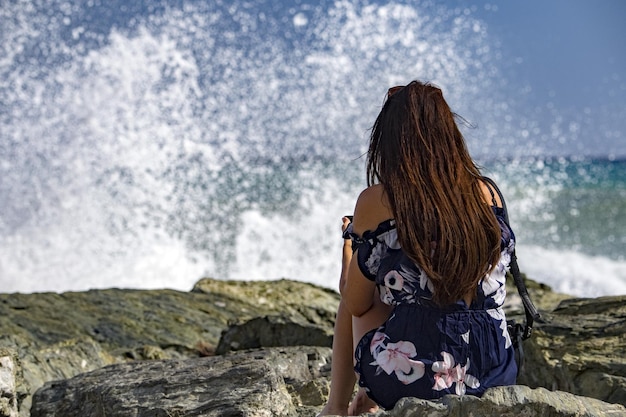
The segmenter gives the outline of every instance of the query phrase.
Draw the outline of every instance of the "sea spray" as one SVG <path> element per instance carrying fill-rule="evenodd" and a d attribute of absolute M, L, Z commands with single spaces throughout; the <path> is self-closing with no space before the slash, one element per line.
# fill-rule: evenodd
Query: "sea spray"
<path fill-rule="evenodd" d="M 340 217 L 351 212 L 359 192 L 365 186 L 363 157 L 369 129 L 388 87 L 418 78 L 440 85 L 453 108 L 471 122 L 465 129 L 471 151 L 482 160 L 541 153 L 541 144 L 531 139 L 551 135 L 531 120 L 521 120 L 514 103 L 497 88 L 506 83 L 498 72 L 499 54 L 485 24 L 468 9 L 398 3 L 379 4 L 360 0 L 295 4 L 259 0 L 209 2 L 160 1 L 132 4 L 122 1 L 77 3 L 57 1 L 12 2 L 1 7 L 0 49 L 0 291 L 60 291 L 110 287 L 189 289 L 200 276 L 246 279 L 296 278 L 336 288 L 340 265 Z M 560 226 L 550 234 L 550 243 L 528 231 L 550 229 L 550 192 L 559 188 L 559 179 L 536 183 L 536 172 L 520 162 L 516 171 L 508 163 L 493 169 L 516 213 L 512 218 L 521 242 L 559 250 L 554 237 L 567 241 L 568 233 Z M 602 256 L 621 267 L 624 257 L 597 249 L 592 256 Z M 567 248 L 582 254 L 604 238 L 600 239 Z M 619 224 L 625 213 L 620 208 L 608 218 Z M 616 248 L 624 244 L 620 228 L 614 234 Z M 569 279 L 544 270 L 556 283 Z"/>

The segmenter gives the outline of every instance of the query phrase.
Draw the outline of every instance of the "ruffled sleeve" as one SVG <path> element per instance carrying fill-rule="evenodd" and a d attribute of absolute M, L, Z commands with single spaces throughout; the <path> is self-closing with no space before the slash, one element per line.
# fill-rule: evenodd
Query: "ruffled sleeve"
<path fill-rule="evenodd" d="M 353 252 L 357 258 L 357 263 L 362 274 L 371 281 L 375 281 L 380 266 L 380 262 L 384 257 L 390 248 L 398 249 L 399 245 L 397 239 L 394 220 L 388 220 L 379 224 L 375 231 L 365 231 L 362 237 L 355 233 L 351 223 L 344 232 L 344 238 L 348 238 L 352 239 L 352 246 Z"/>

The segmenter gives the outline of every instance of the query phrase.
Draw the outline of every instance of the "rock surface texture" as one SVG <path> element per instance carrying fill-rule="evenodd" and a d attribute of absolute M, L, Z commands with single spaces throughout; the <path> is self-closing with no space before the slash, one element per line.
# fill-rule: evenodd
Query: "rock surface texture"
<path fill-rule="evenodd" d="M 7 417 L 18 417 L 18 391 L 17 387 L 18 379 L 18 372 L 20 369 L 18 359 L 15 352 L 7 349 L 0 348 L 0 416 Z"/>
<path fill-rule="evenodd" d="M 176 360 L 143 361 L 138 363 L 114 365 L 67 380 L 49 383 L 35 394 L 32 417 L 59 415 L 70 417 L 93 416 L 135 416 L 139 417 L 170 416 L 314 416 L 320 402 L 324 400 L 328 386 L 314 382 L 328 368 L 330 351 L 326 348 L 291 347 L 287 348 L 271 348 L 249 352 L 239 352 L 218 357 Z M 371 414 L 378 416 L 413 416 L 424 415 L 433 417 L 472 416 L 623 416 L 626 411 L 622 406 L 572 394 L 518 386 L 490 389 L 482 398 L 449 396 L 438 402 L 410 399 L 399 402 L 393 410 Z"/>
<path fill-rule="evenodd" d="M 595 398 L 614 403 L 626 404 L 626 296 L 617 296 L 592 299 L 572 299 L 563 301 L 551 312 L 544 313 L 545 322 L 538 325 L 534 334 L 524 345 L 527 363 L 525 371 L 517 382 L 531 386 L 540 386 Z"/>
<path fill-rule="evenodd" d="M 328 348 L 297 348 L 269 349 L 246 353 L 237 353 L 216 357 L 146 361 L 113 365 L 66 380 L 49 383 L 35 394 L 31 416 L 40 417 L 56 415 L 70 417 L 97 416 L 135 416 L 139 417 L 178 416 L 297 416 L 307 414 L 307 403 L 293 401 L 300 391 L 307 391 L 306 384 L 314 379 L 319 367 L 327 365 Z M 320 394 L 315 402 L 323 400 Z"/>
<path fill-rule="evenodd" d="M 245 282 L 203 279 L 188 293 L 169 290 L 140 291 L 115 289 L 61 294 L 0 294 L 0 417 L 67 416 L 315 416 L 328 396 L 333 322 L 339 298 L 334 291 L 290 280 Z M 546 322 L 537 324 L 532 338 L 524 343 L 526 362 L 517 386 L 490 389 L 482 398 L 449 396 L 437 402 L 414 399 L 402 399 L 393 410 L 379 411 L 371 416 L 402 416 L 425 415 L 434 417 L 487 416 L 626 416 L 626 296 L 576 300 L 534 283 L 529 289 Z M 508 307 L 510 318 L 520 314 L 514 295 Z"/>

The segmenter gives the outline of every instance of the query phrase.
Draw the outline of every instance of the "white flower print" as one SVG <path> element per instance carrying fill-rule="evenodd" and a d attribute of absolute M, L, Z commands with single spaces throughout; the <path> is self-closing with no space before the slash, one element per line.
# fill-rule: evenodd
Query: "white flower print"
<path fill-rule="evenodd" d="M 425 275 L 420 268 L 413 268 L 406 265 L 402 265 L 400 271 L 405 281 L 405 291 L 411 293 L 412 293 L 418 283 L 423 275 Z"/>
<path fill-rule="evenodd" d="M 390 289 L 387 287 L 383 285 L 379 285 L 378 288 L 379 289 L 381 302 L 388 305 L 392 305 L 396 304 L 396 302 Z"/>
<path fill-rule="evenodd" d="M 509 267 L 511 260 L 511 253 L 508 248 L 501 252 L 500 261 L 499 260 L 499 265 L 501 265 L 505 272 L 509 269 Z"/>
<path fill-rule="evenodd" d="M 505 251 L 510 258 L 510 254 L 512 254 L 515 248 L 515 240 L 511 239 L 509 242 L 508 246 L 505 250 Z"/>
<path fill-rule="evenodd" d="M 396 270 L 391 270 L 385 275 L 384 280 L 384 285 L 389 288 L 399 291 L 403 289 L 404 283 L 404 279 L 402 275 Z"/>
<path fill-rule="evenodd" d="M 432 293 L 434 293 L 434 287 L 431 280 L 429 278 L 423 271 L 421 271 L 420 278 L 420 287 L 423 291 L 426 287 Z"/>
<path fill-rule="evenodd" d="M 468 358 L 465 366 L 461 367 L 458 363 L 455 367 L 455 361 L 453 356 L 447 352 L 443 351 L 441 354 L 443 358 L 443 361 L 438 361 L 433 363 L 432 368 L 433 372 L 435 372 L 433 390 L 439 391 L 450 388 L 452 384 L 456 384 L 455 391 L 457 395 L 464 395 L 467 387 L 474 389 L 480 386 L 479 380 L 475 377 L 466 373 L 470 365 L 470 360 Z"/>
<path fill-rule="evenodd" d="M 505 275 L 500 275 L 494 270 L 482 280 L 481 284 L 483 292 L 485 295 L 485 297 L 492 298 L 496 305 L 500 306 L 504 303 L 506 296 L 506 290 L 504 282 L 505 280 Z"/>
<path fill-rule="evenodd" d="M 455 391 L 457 395 L 464 395 L 466 392 L 466 386 L 474 389 L 479 387 L 480 383 L 477 378 L 471 375 L 466 373 L 470 365 L 470 361 L 468 357 L 465 367 L 458 365 L 454 369 L 456 380 L 456 384 Z"/>
<path fill-rule="evenodd" d="M 451 372 L 455 364 L 453 356 L 447 352 L 443 351 L 441 354 L 443 358 L 443 361 L 437 361 L 432 364 L 432 370 L 435 374 L 434 378 L 435 382 L 433 388 L 435 390 L 440 391 L 444 389 L 450 388 L 455 381 L 452 372 Z"/>
<path fill-rule="evenodd" d="M 508 349 L 512 344 L 508 331 L 505 313 L 500 307 L 496 309 L 490 309 L 486 310 L 491 317 L 495 319 L 500 321 L 500 326 L 499 326 L 502 331 L 502 335 L 505 339 L 505 348 Z"/>
<path fill-rule="evenodd" d="M 375 275 L 378 271 L 380 264 L 381 258 L 387 253 L 387 249 L 385 245 L 378 243 L 373 246 L 372 251 L 370 255 L 365 263 L 368 271 Z"/>
<path fill-rule="evenodd" d="M 376 359 L 378 354 L 379 348 L 384 347 L 384 342 L 388 337 L 387 335 L 381 332 L 377 331 L 373 336 L 371 341 L 370 344 L 370 352 L 374 358 L 375 359 Z"/>
<path fill-rule="evenodd" d="M 395 229 L 389 230 L 391 231 L 386 232 L 379 236 L 379 239 L 382 239 L 389 248 L 394 249 L 400 249 L 400 245 L 397 233 L 397 229 L 393 228 Z M 394 221 L 390 224 L 395 227 L 395 221 Z"/>
<path fill-rule="evenodd" d="M 497 266 L 484 277 L 480 284 L 486 297 L 492 298 L 496 305 L 500 306 L 504 303 L 506 296 L 505 282 L 506 280 L 506 274 L 510 260 L 510 254 L 505 250 L 501 252 L 501 256 Z"/>
<path fill-rule="evenodd" d="M 395 374 L 399 381 L 405 384 L 409 384 L 423 377 L 425 370 L 425 366 L 423 362 L 411 359 L 410 358 L 416 356 L 416 350 L 413 343 L 406 341 L 400 341 L 396 343 L 389 343 L 384 350 L 380 351 L 375 362 L 372 362 L 371 365 L 377 365 L 385 371 L 388 375 Z"/>
<path fill-rule="evenodd" d="M 481 286 L 484 294 L 488 297 L 493 295 L 502 285 L 497 279 L 495 279 L 493 271 L 491 273 L 486 275 L 481 282 Z"/>

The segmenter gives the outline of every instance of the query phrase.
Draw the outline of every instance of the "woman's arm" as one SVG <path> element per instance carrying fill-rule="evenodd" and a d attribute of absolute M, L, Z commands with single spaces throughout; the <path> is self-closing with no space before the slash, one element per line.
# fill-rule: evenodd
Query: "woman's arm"
<path fill-rule="evenodd" d="M 344 238 L 343 242 L 342 257 L 342 266 L 339 287 L 340 293 L 345 285 L 347 279 L 347 275 L 352 257 L 353 253 L 352 246 L 352 240 L 349 238 Z M 342 233 L 346 230 L 349 225 L 351 221 L 349 218 L 344 216 L 342 219 Z"/>
<path fill-rule="evenodd" d="M 352 255 L 352 249 L 344 243 L 343 258 L 342 263 L 343 267 L 340 288 L 342 299 L 352 316 L 359 317 L 369 311 L 373 305 L 373 299 L 376 286 L 374 282 L 366 278 L 362 273 L 357 263 L 357 258 Z M 381 222 L 390 218 L 390 211 L 383 201 L 383 190 L 381 185 L 374 185 L 364 190 L 358 198 L 354 212 L 353 232 L 362 236 L 366 230 L 375 230 Z"/>

